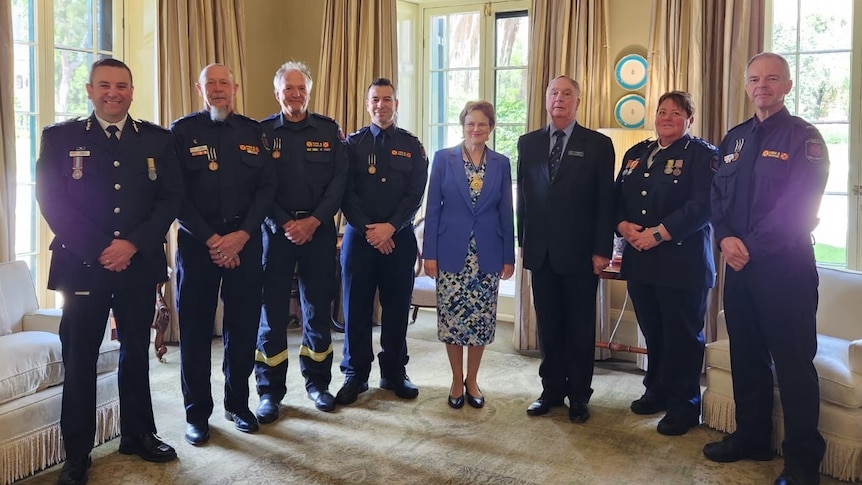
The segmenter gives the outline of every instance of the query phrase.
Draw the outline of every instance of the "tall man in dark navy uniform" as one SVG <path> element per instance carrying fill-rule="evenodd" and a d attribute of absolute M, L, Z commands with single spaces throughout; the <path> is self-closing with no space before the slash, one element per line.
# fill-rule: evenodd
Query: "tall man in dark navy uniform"
<path fill-rule="evenodd" d="M 406 333 L 417 249 L 416 239 L 413 230 L 413 219 L 420 206 L 427 179 L 428 161 L 424 149 L 418 139 L 407 131 L 395 126 L 398 103 L 395 87 L 388 79 L 378 78 L 368 87 L 366 105 L 373 123 L 348 136 L 349 158 L 348 188 L 342 207 L 348 223 L 343 239 L 341 256 L 345 315 L 345 342 L 341 369 L 346 378 L 336 397 L 337 404 L 346 405 L 355 401 L 359 393 L 366 391 L 373 358 L 372 341 L 372 315 L 375 292 L 379 291 L 381 310 L 380 388 L 394 391 L 401 399 L 415 399 L 418 395 L 418 388 L 410 382 L 405 369 L 408 360 Z"/>
<path fill-rule="evenodd" d="M 213 327 L 219 293 L 224 304 L 223 327 L 225 388 L 224 393 L 225 418 L 233 421 L 240 432 L 258 431 L 258 421 L 248 407 L 248 380 L 253 370 L 255 341 L 261 312 L 263 279 L 261 225 L 274 197 L 275 179 L 258 122 L 233 112 L 233 100 L 238 87 L 230 70 L 221 64 L 210 64 L 202 70 L 196 87 L 205 102 L 204 110 L 179 119 L 171 127 L 183 171 L 186 195 L 179 221 L 177 260 L 177 306 L 179 314 L 182 387 L 185 404 L 187 425 L 185 439 L 193 445 L 204 444 L 209 438 L 208 419 L 213 410 L 210 376 Z"/>
<path fill-rule="evenodd" d="M 258 333 L 255 372 L 260 403 L 256 415 L 262 424 L 278 419 L 279 404 L 286 392 L 287 352 L 287 327 L 289 320 L 290 293 L 297 264 L 302 312 L 303 333 L 299 361 L 308 396 L 320 411 L 332 411 L 335 406 L 334 396 L 329 392 L 333 354 L 330 331 L 331 303 L 335 293 L 337 232 L 333 217 L 340 207 L 347 181 L 347 156 L 342 133 L 337 123 L 330 118 L 307 111 L 313 81 L 309 69 L 303 62 L 287 62 L 277 70 L 274 80 L 275 96 L 282 110 L 260 122 L 271 147 L 269 152 L 278 180 L 276 199 L 264 226 L 264 245 L 266 249 L 264 285 L 264 313 Z"/>
<path fill-rule="evenodd" d="M 610 138 L 582 126 L 575 121 L 580 101 L 580 88 L 577 82 L 566 76 L 559 76 L 550 82 L 546 92 L 546 105 L 550 125 L 523 135 L 518 142 L 517 180 L 519 188 L 517 202 L 517 231 L 525 268 L 530 270 L 542 359 L 539 370 L 543 388 L 542 395 L 527 408 L 527 415 L 534 416 L 546 415 L 553 406 L 562 406 L 565 396 L 569 399 L 569 420 L 583 424 L 590 416 L 588 405 L 592 390 L 595 332 L 596 294 L 599 274 L 609 263 L 613 242 L 613 187 L 614 151 Z"/>
<path fill-rule="evenodd" d="M 787 60 L 773 53 L 760 53 L 748 62 L 744 87 L 755 108 L 755 116 L 729 131 L 719 149 L 719 167 L 712 186 L 712 220 L 724 259 L 730 268 L 726 275 L 724 305 L 730 342 L 736 424 L 736 432 L 703 448 L 704 455 L 713 461 L 730 462 L 742 459 L 772 460 L 773 363 L 783 409 L 785 435 L 782 446 L 785 459 L 784 468 L 774 484 L 819 484 L 819 466 L 826 447 L 818 428 L 820 398 L 818 380 L 813 361 L 817 348 L 815 323 L 818 300 L 818 280 L 811 234 L 818 222 L 818 211 L 828 175 L 829 163 L 826 146 L 818 130 L 807 122 L 788 113 L 783 100 L 793 87 Z"/>
<path fill-rule="evenodd" d="M 94 62 L 86 89 L 95 109 L 91 116 L 50 126 L 43 131 L 40 155 L 36 165 L 36 196 L 44 216 L 54 234 L 48 288 L 63 292 L 64 304 L 60 330 L 65 375 L 60 422 L 67 460 L 60 474 L 59 484 L 86 484 L 96 426 L 96 364 L 110 309 L 113 311 L 120 348 L 119 368 L 121 453 L 138 455 L 147 461 L 162 462 L 176 459 L 176 452 L 156 435 L 148 375 L 150 325 L 153 321 L 156 284 L 167 280 L 167 263 L 164 251 L 165 233 L 179 212 L 182 200 L 182 183 L 170 134 L 161 127 L 131 118 L 127 113 L 133 98 L 132 71 L 121 61 L 109 58 Z"/>

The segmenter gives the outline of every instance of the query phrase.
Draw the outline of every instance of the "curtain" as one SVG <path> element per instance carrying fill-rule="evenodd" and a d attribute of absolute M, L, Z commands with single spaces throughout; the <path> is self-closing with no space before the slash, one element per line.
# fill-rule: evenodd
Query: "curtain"
<path fill-rule="evenodd" d="M 4 140 L 0 149 L 0 263 L 15 259 L 14 240 L 15 236 L 16 164 L 14 98 L 14 66 L 11 9 L 11 2 L 3 1 L 0 5 L 0 23 L 3 27 L 0 31 L 0 70 L 4 73 L 0 85 L 0 140 Z"/>
<path fill-rule="evenodd" d="M 397 87 L 397 48 L 395 27 L 397 23 L 396 0 L 326 0 L 321 42 L 320 66 L 327 66 L 326 75 L 319 75 L 315 81 L 314 98 L 315 111 L 334 118 L 346 134 L 370 123 L 365 107 L 367 88 L 372 80 L 379 77 L 389 78 Z"/>
<path fill-rule="evenodd" d="M 611 124 L 610 99 L 611 80 L 608 41 L 608 0 L 531 0 L 530 65 L 534 67 L 530 72 L 528 102 L 528 130 L 535 130 L 548 123 L 545 105 L 545 90 L 551 80 L 560 75 L 567 75 L 579 82 L 581 89 L 581 102 L 577 116 L 579 124 L 594 129 Z M 516 283 L 515 322 L 513 340 L 514 347 L 519 350 L 537 350 L 538 346 L 533 302 L 529 271 L 524 269 L 519 255 L 516 267 Z"/>
<path fill-rule="evenodd" d="M 200 72 L 207 64 L 220 63 L 230 68 L 239 87 L 233 109 L 240 114 L 244 111 L 243 91 L 245 84 L 245 38 L 244 5 L 242 0 L 159 0 L 159 84 L 158 91 L 160 124 L 168 127 L 172 121 L 186 114 L 203 109 L 203 102 L 195 87 Z M 170 324 L 164 341 L 177 341 L 179 336 L 177 314 L 174 303 L 175 271 L 171 271 L 171 282 L 165 286 L 165 300 L 172 310 Z M 175 223 L 168 234 L 167 254 L 172 270 L 175 262 L 177 228 Z M 218 325 L 215 333 L 221 334 Z"/>
<path fill-rule="evenodd" d="M 718 145 L 728 129 L 750 117 L 754 111 L 744 91 L 744 71 L 749 58 L 764 49 L 765 0 L 654 0 L 648 51 L 648 71 L 646 105 L 647 114 L 655 112 L 659 95 L 671 90 L 682 90 L 691 93 L 696 109 L 692 133 Z M 704 332 L 707 343 L 715 340 L 717 318 L 723 296 L 724 262 L 714 241 L 717 275 L 715 288 L 710 292 Z M 654 127 L 654 119 L 647 115 L 646 126 Z"/>

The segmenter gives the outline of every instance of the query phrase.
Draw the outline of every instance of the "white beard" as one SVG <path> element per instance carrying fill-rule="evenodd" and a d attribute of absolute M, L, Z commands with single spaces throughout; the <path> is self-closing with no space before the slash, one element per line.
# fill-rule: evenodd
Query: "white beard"
<path fill-rule="evenodd" d="M 211 120 L 215 122 L 224 122 L 231 112 L 230 108 L 226 107 L 221 107 L 209 106 L 208 109 L 210 116 Z"/>

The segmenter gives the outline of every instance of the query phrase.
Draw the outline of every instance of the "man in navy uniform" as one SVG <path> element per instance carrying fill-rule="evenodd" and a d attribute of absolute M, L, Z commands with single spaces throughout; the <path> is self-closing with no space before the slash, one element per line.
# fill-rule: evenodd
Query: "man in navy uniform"
<path fill-rule="evenodd" d="M 583 424 L 590 416 L 588 405 L 592 390 L 595 332 L 596 293 L 599 273 L 608 265 L 612 250 L 613 230 L 613 187 L 614 149 L 608 137 L 579 125 L 575 120 L 580 101 L 580 87 L 573 79 L 561 75 L 551 81 L 546 91 L 546 105 L 550 125 L 523 135 L 518 142 L 518 165 L 517 231 L 525 268 L 530 270 L 542 359 L 539 369 L 543 390 L 542 395 L 527 408 L 527 415 L 534 416 L 547 414 L 553 406 L 561 406 L 565 397 L 569 398 L 569 420 Z"/>
<path fill-rule="evenodd" d="M 177 304 L 180 330 L 181 376 L 187 423 L 185 440 L 194 445 L 204 444 L 209 438 L 208 419 L 213 410 L 210 377 L 213 327 L 219 293 L 224 304 L 223 327 L 225 388 L 224 393 L 225 418 L 233 421 L 240 432 L 258 431 L 258 421 L 248 407 L 248 380 L 253 370 L 255 341 L 261 312 L 263 271 L 262 262 L 261 224 L 273 200 L 275 181 L 259 123 L 232 111 L 237 86 L 230 70 L 221 64 L 210 64 L 202 70 L 196 87 L 204 101 L 204 110 L 179 119 L 171 126 L 184 177 L 186 196 L 179 220 L 177 260 Z"/>
<path fill-rule="evenodd" d="M 94 62 L 86 89 L 95 110 L 90 116 L 53 125 L 43 130 L 41 151 L 36 166 L 36 196 L 43 214 L 55 236 L 51 246 L 52 254 L 48 288 L 63 292 L 64 305 L 60 329 L 65 376 L 62 400 L 61 427 L 66 457 L 59 484 L 86 484 L 96 425 L 96 364 L 109 313 L 113 309 L 120 349 L 119 366 L 121 453 L 136 454 L 148 461 L 164 462 L 176 459 L 176 452 L 156 435 L 148 375 L 150 327 L 154 317 L 156 284 L 167 280 L 167 263 L 164 251 L 165 234 L 181 208 L 182 184 L 171 136 L 161 127 L 131 118 L 127 113 L 133 98 L 132 74 L 126 63 L 109 58 Z"/>
<path fill-rule="evenodd" d="M 792 87 L 788 62 L 774 53 L 760 53 L 748 61 L 744 88 L 755 107 L 755 116 L 730 130 L 719 147 L 719 166 L 712 185 L 712 221 L 722 254 L 730 269 L 726 274 L 724 304 L 731 349 L 736 431 L 721 441 L 705 445 L 702 453 L 712 461 L 728 462 L 746 459 L 772 460 L 773 363 L 780 393 L 785 433 L 782 448 L 785 457 L 784 468 L 774 484 L 819 484 L 819 468 L 826 446 L 818 430 L 820 400 L 818 378 L 813 362 L 816 351 L 816 313 L 818 301 L 818 280 L 811 234 L 818 222 L 818 211 L 828 175 L 829 163 L 826 146 L 817 128 L 788 112 L 783 102 Z"/>
<path fill-rule="evenodd" d="M 319 410 L 329 412 L 335 408 L 334 396 L 329 392 L 333 354 L 330 331 L 331 303 L 335 293 L 337 232 L 333 218 L 340 207 L 347 181 L 347 157 L 341 130 L 333 119 L 307 111 L 313 81 L 308 67 L 303 62 L 287 62 L 278 69 L 274 78 L 275 96 L 282 110 L 260 122 L 270 145 L 269 153 L 276 173 L 277 183 L 276 199 L 264 226 L 265 265 L 264 282 L 264 314 L 260 324 L 255 361 L 255 372 L 260 403 L 256 414 L 261 423 L 273 422 L 278 418 L 280 401 L 286 393 L 287 351 L 287 328 L 290 316 L 290 294 L 297 264 L 302 313 L 303 332 L 299 361 L 308 396 Z"/>
<path fill-rule="evenodd" d="M 379 291 L 381 310 L 380 388 L 393 391 L 401 399 L 415 399 L 418 395 L 418 389 L 405 374 L 408 360 L 406 333 L 417 249 L 417 244 L 413 229 L 413 219 L 420 206 L 427 179 L 428 161 L 424 149 L 418 139 L 407 131 L 395 126 L 398 103 L 395 87 L 389 79 L 379 78 L 373 81 L 367 91 L 366 107 L 373 123 L 348 136 L 349 158 L 348 186 L 342 208 L 348 222 L 343 239 L 341 256 L 345 315 L 345 341 L 341 369 L 346 378 L 336 397 L 337 404 L 346 405 L 355 401 L 359 393 L 366 391 L 373 358 L 372 341 L 372 317 L 375 292 Z"/>

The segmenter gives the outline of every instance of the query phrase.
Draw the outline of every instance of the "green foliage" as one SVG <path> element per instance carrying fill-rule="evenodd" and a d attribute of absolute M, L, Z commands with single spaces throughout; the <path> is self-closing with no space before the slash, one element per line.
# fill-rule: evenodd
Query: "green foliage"
<path fill-rule="evenodd" d="M 833 246 L 827 244 L 817 243 L 814 247 L 816 260 L 818 263 L 831 264 L 842 266 L 846 266 L 847 262 L 847 255 L 846 248 Z"/>

